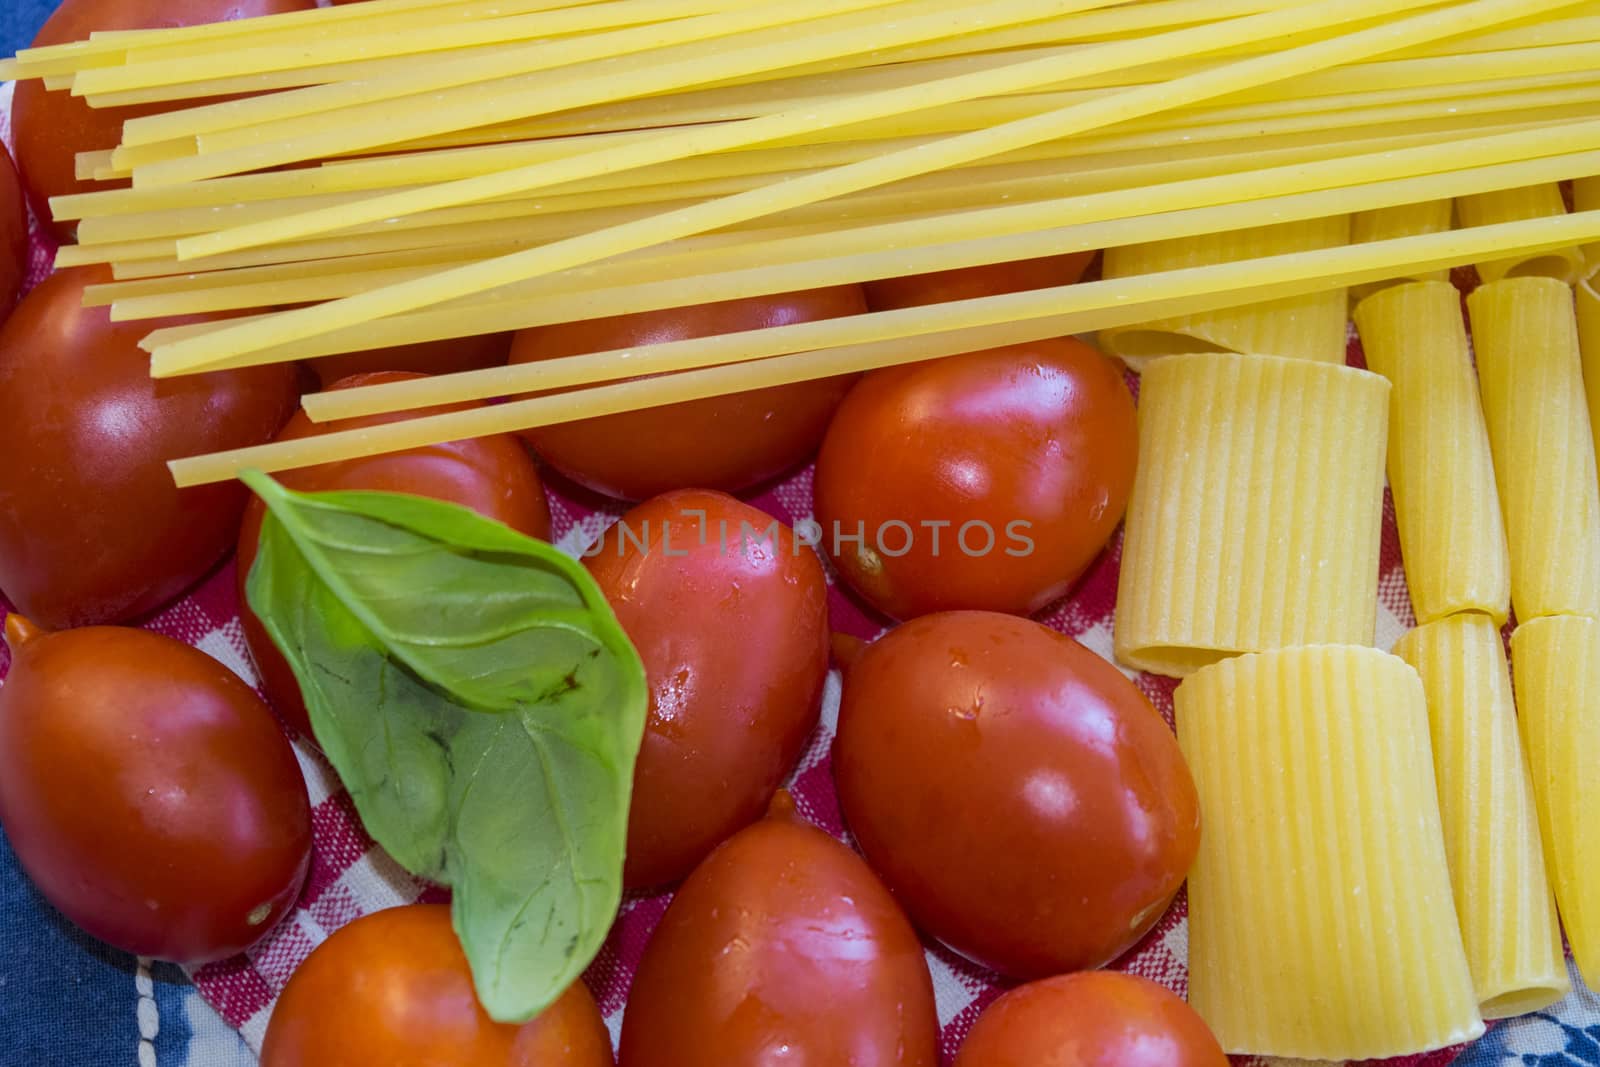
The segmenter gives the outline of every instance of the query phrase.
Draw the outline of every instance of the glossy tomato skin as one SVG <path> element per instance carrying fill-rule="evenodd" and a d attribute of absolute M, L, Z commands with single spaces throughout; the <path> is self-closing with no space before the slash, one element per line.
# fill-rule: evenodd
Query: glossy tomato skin
<path fill-rule="evenodd" d="M 80 307 L 85 284 L 108 281 L 110 272 L 76 270 L 56 273 L 29 294 L 0 329 L 0 552 L 0 587 L 20 610 L 50 629 L 125 621 L 162 607 L 204 576 L 233 546 L 247 495 L 235 482 L 178 490 L 166 465 L 170 459 L 266 442 L 284 424 L 294 407 L 298 380 L 293 366 L 270 366 L 153 381 L 139 341 L 154 328 L 150 322 L 110 323 L 108 309 Z M 202 316 L 163 322 L 206 322 Z"/>
<path fill-rule="evenodd" d="M 297 760 L 259 696 L 226 668 L 197 649 L 142 630 L 96 626 L 47 635 L 14 614 L 6 622 L 14 659 L 0 698 L 0 819 L 24 870 L 48 900 L 88 933 L 130 953 L 194 964 L 233 956 L 270 931 L 294 904 L 308 869 L 311 841 L 309 800 Z"/>
<path fill-rule="evenodd" d="M 1074 284 L 1080 279 L 1095 255 L 1093 251 L 870 281 L 863 285 L 868 306 L 874 312 Z"/>
<path fill-rule="evenodd" d="M 276 477 L 286 488 L 306 492 L 365 490 L 409 493 L 462 505 L 535 538 L 548 539 L 551 530 L 548 504 L 536 466 L 519 439 L 509 435 L 499 435 L 281 472 Z M 290 667 L 247 602 L 246 585 L 258 551 L 264 504 L 251 496 L 239 533 L 237 578 L 241 618 L 246 640 L 269 699 L 287 725 L 308 739 L 314 739 L 299 686 Z M 336 429 L 357 429 L 473 406 L 462 404 L 365 417 L 332 423 L 313 423 L 303 410 L 296 413 L 276 438 L 281 441 L 315 436 Z M 350 388 L 418 378 L 417 374 L 386 372 L 354 376 L 335 384 L 334 388 Z"/>
<path fill-rule="evenodd" d="M 29 242 L 27 210 L 20 180 L 12 159 L 4 145 L 0 143 L 0 324 L 4 321 L 18 298 L 27 272 L 29 252 Z"/>
<path fill-rule="evenodd" d="M 452 928 L 448 905 L 417 904 L 386 909 L 353 920 L 318 946 L 293 974 L 275 1007 L 262 1048 L 261 1067 L 529 1067 L 614 1067 L 610 1038 L 592 997 L 579 980 L 544 1014 L 521 1026 L 496 1023 L 483 1011 L 474 992 L 468 964 Z"/>
<path fill-rule="evenodd" d="M 761 1067 L 782 1062 L 811 1067 L 936 1067 L 938 1024 L 929 970 L 918 938 L 891 897 L 852 850 L 796 817 L 787 794 L 780 793 L 770 816 L 721 845 L 680 888 L 646 948 L 635 977 L 624 1017 L 619 1062 L 624 1067 Z"/>
<path fill-rule="evenodd" d="M 361 374 L 388 372 L 405 372 L 421 374 L 445 374 L 503 365 L 509 360 L 511 334 L 496 333 L 324 356 L 308 361 L 310 368 L 318 377 L 321 387 L 325 389 L 346 378 Z"/>
<path fill-rule="evenodd" d="M 587 564 L 643 659 L 650 690 L 650 715 L 636 768 L 624 878 L 631 889 L 681 880 L 718 844 L 762 815 L 784 777 L 793 769 L 816 725 L 828 661 L 827 585 L 818 557 L 772 516 L 722 493 L 694 490 L 667 493 L 631 510 L 588 553 Z"/>
<path fill-rule="evenodd" d="M 1146 978 L 1114 972 L 1088 972 L 1047 979 L 1012 990 L 987 1008 L 977 1021 L 956 1058 L 955 1067 L 1228 1067 L 1229 1060 L 1203 1020 L 1179 996 Z"/>
<path fill-rule="evenodd" d="M 868 860 L 922 929 L 969 957 L 1011 976 L 1027 979 L 1101 966 L 1127 950 L 1155 924 L 1183 882 L 1198 847 L 1199 811 L 1194 785 L 1171 731 L 1139 690 L 1111 665 L 1071 639 L 1029 620 L 995 613 L 957 612 L 927 616 L 903 625 L 869 647 L 846 677 L 833 768 L 845 817 Z"/>
<path fill-rule="evenodd" d="M 1098 352 L 1077 340 L 1063 339 L 991 350 L 872 372 L 851 392 L 831 425 L 817 462 L 814 493 L 824 544 L 848 582 L 880 611 L 901 619 L 941 610 L 974 609 L 1031 614 L 1064 595 L 1108 542 L 1127 505 L 1136 464 L 1137 434 L 1134 404 L 1118 369 Z"/>
<path fill-rule="evenodd" d="M 593 490 L 622 499 L 642 500 L 677 488 L 705 488 L 737 493 L 800 464 L 814 453 L 836 408 L 855 378 L 837 377 L 647 409 L 530 430 L 525 435 L 543 459 L 564 475 Z M 519 363 L 859 314 L 866 309 L 860 286 L 852 285 L 541 327 L 519 332 L 512 344 L 511 362 Z"/>
<path fill-rule="evenodd" d="M 41 79 L 17 83 L 13 106 L 13 121 L 20 169 L 30 203 L 41 222 L 52 227 L 60 239 L 76 231 L 76 222 L 51 223 L 48 198 L 112 187 L 112 183 L 79 181 L 74 174 L 77 153 L 117 147 L 125 120 L 191 105 L 186 102 L 96 109 L 66 91 L 46 91 Z M 176 27 L 231 20 L 314 8 L 315 0 L 62 0 L 32 43 L 36 48 L 88 39 L 93 31 Z"/>

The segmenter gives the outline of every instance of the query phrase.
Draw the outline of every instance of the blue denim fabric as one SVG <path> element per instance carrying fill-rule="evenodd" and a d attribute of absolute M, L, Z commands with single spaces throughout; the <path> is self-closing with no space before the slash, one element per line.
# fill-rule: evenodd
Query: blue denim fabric
<path fill-rule="evenodd" d="M 86 936 L 46 903 L 24 876 L 4 835 L 0 833 L 0 1067 L 234 1067 L 247 1067 L 255 1062 L 237 1036 L 205 1006 L 178 968 L 163 964 L 148 966 L 142 976 L 138 961 Z"/>
<path fill-rule="evenodd" d="M 0 53 L 9 56 L 21 48 L 27 47 L 40 27 L 54 9 L 56 0 L 0 0 Z"/>

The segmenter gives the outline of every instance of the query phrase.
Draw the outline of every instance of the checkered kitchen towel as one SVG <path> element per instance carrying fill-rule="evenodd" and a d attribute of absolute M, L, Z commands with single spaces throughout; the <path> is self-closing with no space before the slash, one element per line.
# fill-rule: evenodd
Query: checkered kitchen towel
<path fill-rule="evenodd" d="M 229 1067 L 252 1058 L 230 1035 L 217 1035 L 213 1016 L 194 1002 L 175 971 L 119 957 L 73 930 L 27 887 L 8 850 L 0 848 L 0 1067 L 43 1064 Z M 300 906 L 280 928 L 245 956 L 203 968 L 191 976 L 199 994 L 252 1048 L 259 1048 L 276 996 L 301 960 L 326 936 L 358 915 L 440 893 L 413 880 L 371 842 L 333 773 L 314 753 L 299 751 L 314 805 L 315 859 Z M 1547 1067 L 1600 1066 L 1600 999 L 1581 991 L 1550 1012 L 1495 1028 L 1473 1047 L 1392 1061 L 1398 1067 Z M 192 643 L 254 683 L 239 624 L 231 564 L 147 624 L 150 629 Z M 669 898 L 663 895 L 629 898 L 604 949 L 586 977 L 616 1034 L 634 967 Z M 929 947 L 946 1058 L 950 1057 L 980 1011 L 1005 989 L 997 977 L 937 947 Z M 1119 553 L 1115 544 L 1068 599 L 1042 619 L 1109 659 Z M 829 755 L 838 705 L 838 675 L 828 685 L 821 727 L 789 784 L 802 814 L 841 839 L 846 835 L 831 781 Z M 1118 966 L 1185 991 L 1187 910 L 1181 896 L 1169 914 Z M 1413 624 L 1390 506 L 1386 506 L 1378 637 L 1385 648 Z M 619 513 L 552 494 L 555 540 L 564 549 L 577 554 Z M 811 516 L 811 475 L 808 469 L 752 501 L 789 524 Z M 833 628 L 868 639 L 882 627 L 836 589 L 830 599 Z M 1173 680 L 1145 675 L 1131 676 L 1171 722 Z M 35 237 L 34 281 L 47 272 L 50 251 Z M 0 133 L 7 133 L 7 98 L 0 94 Z M 1269 1061 L 1240 1059 L 1253 1067 L 1268 1067 Z M 0 678 L 8 664 L 0 647 Z"/>

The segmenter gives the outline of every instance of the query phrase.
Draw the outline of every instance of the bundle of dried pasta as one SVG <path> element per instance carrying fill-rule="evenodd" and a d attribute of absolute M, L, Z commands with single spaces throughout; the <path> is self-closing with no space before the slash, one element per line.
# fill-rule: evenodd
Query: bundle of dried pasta
<path fill-rule="evenodd" d="M 1458 198 L 1456 204 L 1457 214 L 1463 226 L 1475 226 L 1529 219 L 1565 215 L 1566 206 L 1558 184 L 1551 182 L 1527 187 L 1498 190 Z M 1487 283 L 1514 276 L 1539 276 L 1557 279 L 1570 285 L 1582 276 L 1585 256 L 1577 247 L 1537 255 L 1482 261 L 1476 264 L 1481 280 Z"/>
<path fill-rule="evenodd" d="M 1481 391 L 1506 528 L 1511 561 L 1511 594 L 1518 618 L 1523 621 L 1556 614 L 1600 615 L 1600 493 L 1590 421 L 1586 408 L 1572 290 L 1553 278 L 1508 278 L 1479 288 L 1468 299 Z"/>
<path fill-rule="evenodd" d="M 1433 200 L 1356 212 L 1351 218 L 1351 242 L 1358 244 L 1449 231 L 1452 226 L 1454 211 L 1453 200 Z M 1386 287 L 1409 281 L 1448 281 L 1448 270 L 1439 269 L 1353 286 L 1350 291 L 1352 301 L 1358 302 Z"/>
<path fill-rule="evenodd" d="M 1457 290 L 1445 281 L 1408 283 L 1377 292 L 1358 305 L 1354 313 L 1369 367 L 1392 382 L 1388 467 L 1408 585 L 1417 620 L 1425 623 L 1462 611 L 1484 612 L 1503 623 L 1509 611 L 1510 566 L 1491 453 Z"/>
<path fill-rule="evenodd" d="M 1343 288 L 1104 330 L 1099 333 L 1100 347 L 1139 370 L 1158 357 L 1184 353 L 1223 351 L 1280 356 L 1343 364 L 1346 350 L 1347 298 Z M 1343 245 L 1350 243 L 1350 216 L 1335 215 L 1298 222 L 1113 247 L 1106 250 L 1103 269 L 1105 278 L 1119 278 Z"/>
<path fill-rule="evenodd" d="M 1195 777 L 1206 829 L 1189 882 L 1190 1000 L 1228 1052 L 1339 1060 L 1409 1054 L 1474 1038 L 1484 1032 L 1452 899 L 1429 744 L 1426 702 L 1417 674 L 1401 660 L 1368 647 L 1316 646 L 1231 658 L 1198 672 L 1176 689 L 1178 739 Z"/>
<path fill-rule="evenodd" d="M 1389 384 L 1378 375 L 1340 365 L 1268 356 L 1194 353 L 1152 363 L 1141 385 L 1139 468 L 1128 511 L 1115 623 L 1115 654 L 1125 665 L 1180 677 L 1230 654 L 1322 642 L 1370 645 L 1374 634 Z"/>
<path fill-rule="evenodd" d="M 1580 971 L 1590 988 L 1600 988 L 1600 824 L 1594 817 L 1600 806 L 1600 653 L 1600 622 L 1586 617 L 1562 616 L 1534 620 L 1519 626 L 1511 640 L 1521 724 L 1532 771 L 1547 857 L 1566 934 Z"/>
<path fill-rule="evenodd" d="M 1503 1018 L 1538 1010 L 1564 997 L 1570 990 L 1556 912 L 1541 846 L 1539 820 L 1532 783 L 1519 737 L 1508 666 L 1499 627 L 1484 614 L 1466 613 L 1418 627 L 1400 639 L 1393 652 L 1419 672 L 1427 698 L 1434 763 L 1454 898 L 1481 1014 L 1486 1018 Z"/>

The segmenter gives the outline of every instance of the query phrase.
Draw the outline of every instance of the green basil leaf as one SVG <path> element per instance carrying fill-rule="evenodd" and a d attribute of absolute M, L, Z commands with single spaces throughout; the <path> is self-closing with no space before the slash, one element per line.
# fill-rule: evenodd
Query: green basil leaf
<path fill-rule="evenodd" d="M 350 492 L 295 496 L 290 533 L 305 562 L 397 661 L 467 705 L 492 712 L 545 703 L 563 691 L 571 667 L 598 646 L 593 623 L 597 610 L 607 619 L 611 612 L 580 566 L 553 548 L 459 506 L 404 494 Z"/>
<path fill-rule="evenodd" d="M 455 505 L 391 493 L 295 493 L 253 472 L 244 478 L 268 506 L 258 556 L 247 585 L 248 601 L 296 672 L 318 741 L 349 790 L 369 833 L 407 869 L 453 887 L 453 917 L 485 1009 L 498 1021 L 519 1022 L 537 1015 L 572 983 L 598 952 L 618 908 L 633 767 L 644 728 L 647 700 L 643 667 L 603 596 L 583 567 L 555 549 Z"/>

